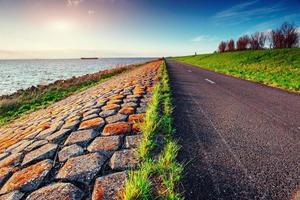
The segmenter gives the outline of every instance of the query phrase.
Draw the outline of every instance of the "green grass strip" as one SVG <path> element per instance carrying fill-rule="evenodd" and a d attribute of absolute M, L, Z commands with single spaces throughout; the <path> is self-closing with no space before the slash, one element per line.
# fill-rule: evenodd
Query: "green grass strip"
<path fill-rule="evenodd" d="M 169 84 L 169 80 L 165 63 L 163 63 L 161 67 L 159 83 L 154 87 L 152 100 L 148 105 L 144 123 L 140 126 L 143 134 L 143 139 L 138 148 L 138 153 L 142 161 L 138 170 L 133 170 L 129 172 L 129 177 L 125 184 L 124 197 L 125 200 L 141 199 L 165 199 L 176 200 L 182 199 L 181 194 L 177 192 L 176 187 L 181 178 L 183 167 L 176 160 L 177 155 L 179 148 L 178 144 L 173 140 L 172 135 L 174 133 L 172 115 L 173 108 L 171 101 L 171 94 Z M 162 135 L 163 137 L 163 146 L 158 156 L 154 158 L 152 151 L 160 145 L 155 143 L 155 136 Z"/>

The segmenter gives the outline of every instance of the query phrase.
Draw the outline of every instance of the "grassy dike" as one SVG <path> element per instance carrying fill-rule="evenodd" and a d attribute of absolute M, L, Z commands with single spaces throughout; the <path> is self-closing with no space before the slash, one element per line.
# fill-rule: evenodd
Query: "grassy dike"
<path fill-rule="evenodd" d="M 125 185 L 124 195 L 123 199 L 127 200 L 140 199 L 182 199 L 182 195 L 176 191 L 176 186 L 181 178 L 183 167 L 176 160 L 176 158 L 179 148 L 178 144 L 173 140 L 172 135 L 174 131 L 172 123 L 172 111 L 173 109 L 171 101 L 171 94 L 169 84 L 169 80 L 165 64 L 164 62 L 161 67 L 160 76 L 161 74 L 160 81 L 154 88 L 152 100 L 148 106 L 145 118 L 145 122 L 141 124 L 141 128 L 143 135 L 143 139 L 138 149 L 138 155 L 142 161 L 138 170 L 129 171 L 129 177 Z"/>
<path fill-rule="evenodd" d="M 276 49 L 266 50 L 248 51 L 230 52 L 222 53 L 204 54 L 195 56 L 175 57 L 175 60 L 199 66 L 203 68 L 245 79 L 288 90 L 295 92 L 300 92 L 300 48 L 295 48 L 293 49 Z"/>
<path fill-rule="evenodd" d="M 73 78 L 66 80 L 61 80 L 51 84 L 47 86 L 34 87 L 33 89 L 28 89 L 12 95 L 0 98 L 0 125 L 2 125 L 9 121 L 18 117 L 25 113 L 31 112 L 38 109 L 43 108 L 68 96 L 75 93 L 85 90 L 102 82 L 113 76 L 114 76 L 138 66 L 139 65 L 128 65 L 130 66 L 116 68 L 114 69 L 101 71 L 96 73 Z"/>

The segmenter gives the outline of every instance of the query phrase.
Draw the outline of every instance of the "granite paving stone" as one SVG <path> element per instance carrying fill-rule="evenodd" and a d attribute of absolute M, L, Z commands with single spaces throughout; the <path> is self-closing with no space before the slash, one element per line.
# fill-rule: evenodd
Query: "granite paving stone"
<path fill-rule="evenodd" d="M 22 165 L 24 165 L 37 161 L 45 159 L 52 158 L 54 155 L 58 146 L 57 144 L 49 143 L 48 143 L 44 145 L 35 150 L 32 151 L 26 154 L 23 160 Z"/>
<path fill-rule="evenodd" d="M 85 146 L 94 138 L 100 134 L 100 133 L 92 129 L 87 129 L 89 130 L 83 130 L 72 132 L 67 139 L 64 144 L 65 145 L 77 144 L 81 146 Z"/>
<path fill-rule="evenodd" d="M 90 129 L 100 130 L 105 124 L 105 122 L 102 118 L 98 117 L 96 118 L 91 119 L 81 122 L 81 123 L 79 127 L 79 130 Z"/>
<path fill-rule="evenodd" d="M 84 194 L 82 190 L 70 183 L 66 183 L 58 182 L 60 183 L 55 183 L 41 188 L 30 194 L 26 199 L 27 200 L 81 200 Z"/>
<path fill-rule="evenodd" d="M 12 166 L 16 166 L 20 164 L 23 153 L 14 153 L 16 154 L 12 154 L 0 161 L 0 168 L 5 167 Z"/>
<path fill-rule="evenodd" d="M 14 167 L 4 167 L 0 168 L 0 186 L 2 185 L 7 178 L 11 175 L 13 168 Z"/>
<path fill-rule="evenodd" d="M 136 149 L 126 149 L 124 150 L 116 151 L 112 156 L 109 163 L 110 167 L 114 170 L 121 170 L 132 169 L 136 168 L 139 162 L 139 158 L 138 158 Z"/>
<path fill-rule="evenodd" d="M 123 101 L 119 99 L 114 99 L 116 100 L 111 100 L 107 102 L 107 105 L 114 104 L 118 104 L 118 105 L 122 103 Z"/>
<path fill-rule="evenodd" d="M 105 119 L 108 124 L 114 123 L 117 122 L 122 122 L 126 121 L 127 117 L 127 115 L 119 114 L 118 114 L 108 117 Z"/>
<path fill-rule="evenodd" d="M 72 145 L 68 146 L 67 146 L 62 149 L 58 154 L 58 157 L 60 162 L 64 162 L 65 161 L 71 157 L 79 156 L 79 155 L 83 154 L 84 150 L 82 147 L 75 144 Z"/>
<path fill-rule="evenodd" d="M 99 113 L 100 118 L 101 117 L 105 118 L 116 114 L 117 112 L 117 110 L 105 110 Z"/>
<path fill-rule="evenodd" d="M 90 114 L 92 115 L 88 115 L 84 117 L 83 117 L 82 121 L 90 120 L 91 119 L 99 117 L 99 114 Z"/>
<path fill-rule="evenodd" d="M 22 151 L 31 144 L 33 143 L 33 140 L 22 140 L 20 145 L 10 151 L 13 155 L 13 153 L 18 153 Z"/>
<path fill-rule="evenodd" d="M 146 107 L 138 107 L 136 110 L 137 115 L 138 114 L 141 114 L 146 112 Z"/>
<path fill-rule="evenodd" d="M 116 104 L 110 104 L 105 106 L 104 105 L 101 109 L 104 111 L 105 110 L 113 110 L 121 108 L 120 107 L 120 105 Z"/>
<path fill-rule="evenodd" d="M 138 104 L 134 102 L 126 102 L 128 103 L 124 103 L 120 106 L 125 107 L 131 107 L 135 108 L 138 107 Z"/>
<path fill-rule="evenodd" d="M 138 103 L 139 100 L 136 98 L 126 98 L 128 99 L 124 99 L 123 102 L 126 103 L 133 102 L 134 103 Z"/>
<path fill-rule="evenodd" d="M 63 125 L 62 128 L 63 129 L 68 129 L 75 130 L 76 127 L 80 124 L 80 120 L 76 120 L 74 121 L 68 122 Z"/>
<path fill-rule="evenodd" d="M 135 110 L 133 107 L 124 107 L 118 111 L 120 112 L 118 113 L 126 115 L 134 114 Z"/>
<path fill-rule="evenodd" d="M 48 174 L 52 167 L 53 162 L 50 160 L 44 160 L 35 164 L 16 172 L 13 174 L 0 190 L 0 194 L 4 194 L 15 190 L 20 190 L 25 192 L 34 190 L 35 189 L 40 185 Z"/>
<path fill-rule="evenodd" d="M 125 182 L 128 176 L 127 172 L 125 171 L 123 172 L 119 172 L 100 177 L 96 179 L 94 187 L 92 196 L 92 200 L 109 200 L 122 199 L 122 193 L 124 188 Z"/>
<path fill-rule="evenodd" d="M 56 177 L 58 179 L 66 180 L 71 181 L 76 181 L 84 183 L 90 183 L 92 180 L 101 169 L 102 165 L 103 165 L 107 158 L 104 156 L 100 154 L 96 153 L 92 153 L 84 155 L 83 155 L 76 157 L 71 158 L 67 160 L 67 161 L 59 171 Z"/>
<path fill-rule="evenodd" d="M 110 152 L 113 151 L 118 150 L 121 145 L 122 136 L 102 136 L 100 137 L 95 138 L 95 140 L 88 146 L 87 150 L 90 152 L 98 152 L 106 154 L 106 152 Z"/>
<path fill-rule="evenodd" d="M 140 143 L 142 139 L 142 135 L 133 135 L 129 136 L 126 136 L 125 139 L 125 148 L 134 148 L 138 147 L 138 146 Z"/>
<path fill-rule="evenodd" d="M 97 109 L 92 109 L 84 113 L 83 112 L 83 117 L 85 117 L 89 115 L 96 114 L 98 114 L 100 111 L 100 109 L 96 108 Z"/>
<path fill-rule="evenodd" d="M 54 134 L 49 135 L 46 139 L 47 140 L 50 142 L 55 143 L 59 143 L 63 141 L 61 140 L 63 140 L 73 131 L 70 129 L 62 129 L 58 131 L 53 133 Z"/>
<path fill-rule="evenodd" d="M 8 152 L 4 152 L 0 154 L 0 161 L 7 157 L 7 156 L 11 154 Z"/>
<path fill-rule="evenodd" d="M 140 124 L 139 123 L 136 123 L 132 124 L 132 133 L 135 134 L 140 134 L 141 132 Z"/>
<path fill-rule="evenodd" d="M 143 122 L 145 114 L 141 113 L 143 114 L 134 114 L 129 116 L 128 121 L 128 122 L 135 123 Z"/>
<path fill-rule="evenodd" d="M 119 135 L 129 133 L 131 131 L 131 127 L 129 123 L 125 122 L 118 122 L 110 124 L 109 124 L 104 127 L 104 129 L 102 133 L 102 135 L 106 136 L 113 135 Z"/>
<path fill-rule="evenodd" d="M 21 200 L 24 195 L 23 193 L 17 190 L 15 191 L 13 191 L 3 195 L 0 195 L 0 200 Z"/>

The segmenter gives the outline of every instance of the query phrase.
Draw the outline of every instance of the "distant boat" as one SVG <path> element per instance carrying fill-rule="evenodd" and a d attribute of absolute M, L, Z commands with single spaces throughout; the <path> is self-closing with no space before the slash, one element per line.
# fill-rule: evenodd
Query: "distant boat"
<path fill-rule="evenodd" d="M 96 57 L 81 57 L 82 60 L 89 59 L 99 59 Z"/>

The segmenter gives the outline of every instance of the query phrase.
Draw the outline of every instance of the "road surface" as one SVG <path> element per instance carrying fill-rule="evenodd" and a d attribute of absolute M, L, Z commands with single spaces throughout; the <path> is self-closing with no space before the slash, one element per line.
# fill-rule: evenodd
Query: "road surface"
<path fill-rule="evenodd" d="M 167 65 L 170 75 L 170 81 L 173 92 L 175 110 L 174 111 L 176 134 L 182 147 L 178 157 L 180 161 L 186 163 L 183 185 L 186 199 L 265 199 L 280 200 L 291 199 L 299 189 L 300 183 L 300 95 L 289 93 L 285 91 L 273 88 L 206 70 L 190 65 L 168 60 Z"/>

